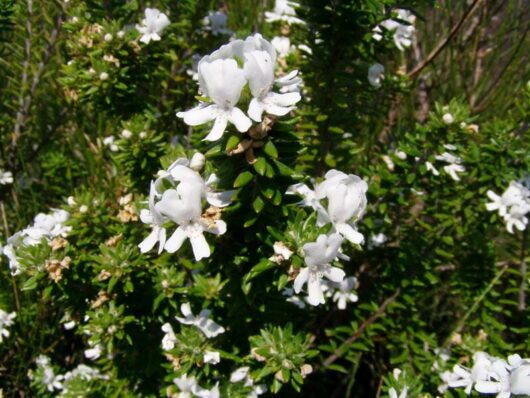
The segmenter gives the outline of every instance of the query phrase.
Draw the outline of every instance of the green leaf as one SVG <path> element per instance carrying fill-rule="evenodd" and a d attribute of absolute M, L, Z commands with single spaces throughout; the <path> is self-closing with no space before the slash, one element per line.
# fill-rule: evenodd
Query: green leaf
<path fill-rule="evenodd" d="M 258 196 L 253 202 L 253 206 L 254 210 L 256 213 L 260 213 L 263 210 L 265 202 Z"/>
<path fill-rule="evenodd" d="M 244 186 L 251 182 L 253 178 L 253 174 L 252 173 L 248 171 L 244 171 L 237 176 L 233 184 L 234 188 L 239 188 Z"/>
<path fill-rule="evenodd" d="M 264 176 L 267 170 L 267 163 L 265 159 L 266 158 L 261 157 L 260 156 L 254 164 L 254 168 L 259 175 Z"/>
<path fill-rule="evenodd" d="M 239 143 L 240 141 L 239 136 L 235 135 L 233 135 L 228 138 L 225 148 L 226 151 L 230 151 L 236 147 Z"/>
<path fill-rule="evenodd" d="M 263 149 L 266 154 L 275 159 L 278 158 L 278 152 L 272 141 L 269 140 L 265 145 Z"/>

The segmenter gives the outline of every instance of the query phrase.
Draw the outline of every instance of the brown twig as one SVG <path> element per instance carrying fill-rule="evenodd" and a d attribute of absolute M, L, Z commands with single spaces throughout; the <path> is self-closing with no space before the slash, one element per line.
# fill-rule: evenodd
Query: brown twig
<path fill-rule="evenodd" d="M 373 324 L 376 320 L 382 316 L 389 305 L 396 300 L 400 293 L 400 288 L 398 288 L 396 292 L 390 297 L 385 300 L 377 310 L 374 314 L 364 321 L 354 334 L 350 337 L 332 354 L 322 363 L 325 367 L 329 366 L 342 356 L 344 349 L 351 344 L 357 340 L 362 335 L 366 328 Z"/>
<path fill-rule="evenodd" d="M 478 5 L 482 0 L 474 0 L 473 2 L 464 13 L 460 19 L 451 29 L 447 37 L 440 42 L 428 55 L 421 64 L 417 65 L 414 69 L 407 73 L 408 77 L 413 78 L 418 74 L 434 60 L 441 52 L 447 45 L 456 34 L 462 26 L 466 20 L 474 11 Z"/>

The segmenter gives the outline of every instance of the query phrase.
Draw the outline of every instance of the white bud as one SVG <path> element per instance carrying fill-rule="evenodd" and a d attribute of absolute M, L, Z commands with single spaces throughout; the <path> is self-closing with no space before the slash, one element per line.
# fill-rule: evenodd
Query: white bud
<path fill-rule="evenodd" d="M 199 171 L 204 167 L 205 161 L 205 157 L 202 153 L 196 152 L 192 157 L 190 161 L 190 168 L 198 172 Z"/>
<path fill-rule="evenodd" d="M 117 37 L 121 39 L 125 36 L 125 32 L 121 30 L 117 33 Z"/>
<path fill-rule="evenodd" d="M 81 205 L 79 209 L 80 213 L 84 213 L 88 212 L 88 206 L 84 205 Z"/>
<path fill-rule="evenodd" d="M 73 23 L 75 23 L 79 22 L 79 18 L 77 16 L 73 16 L 71 19 L 72 24 Z"/>
<path fill-rule="evenodd" d="M 88 71 L 91 75 L 94 75 L 96 72 L 94 68 L 90 67 Z"/>
<path fill-rule="evenodd" d="M 112 34 L 108 33 L 104 35 L 104 39 L 107 43 L 108 42 L 112 41 L 113 38 Z"/>
<path fill-rule="evenodd" d="M 147 132 L 143 131 L 139 133 L 139 138 L 141 139 L 145 139 L 147 136 Z"/>
<path fill-rule="evenodd" d="M 464 129 L 465 127 L 466 129 L 467 125 L 465 122 L 461 122 L 460 124 L 460 128 Z"/>
<path fill-rule="evenodd" d="M 108 79 L 109 77 L 108 73 L 104 72 L 102 72 L 99 76 L 100 80 L 103 81 Z"/>
<path fill-rule="evenodd" d="M 132 132 L 127 129 L 125 129 L 121 132 L 121 136 L 126 139 L 130 139 L 132 136 L 133 135 Z"/>
<path fill-rule="evenodd" d="M 399 159 L 404 160 L 407 158 L 407 154 L 405 152 L 401 151 L 396 151 L 395 154 Z"/>
<path fill-rule="evenodd" d="M 442 117 L 444 123 L 448 125 L 452 124 L 454 122 L 454 118 L 452 114 L 450 113 L 445 113 Z"/>
<path fill-rule="evenodd" d="M 67 199 L 67 203 L 70 207 L 74 207 L 76 204 L 76 202 L 73 196 L 69 196 Z"/>

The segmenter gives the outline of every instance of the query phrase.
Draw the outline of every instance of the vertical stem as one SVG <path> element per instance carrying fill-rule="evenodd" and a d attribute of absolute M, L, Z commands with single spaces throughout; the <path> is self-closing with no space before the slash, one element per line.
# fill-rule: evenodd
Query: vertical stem
<path fill-rule="evenodd" d="M 3 201 L 0 201 L 0 209 L 2 216 L 4 231 L 6 237 L 10 236 L 9 227 L 7 221 L 4 203 Z M 15 304 L 17 312 L 21 311 L 20 310 L 20 302 L 19 298 L 17 285 L 14 276 L 11 276 L 11 278 L 13 290 L 15 300 Z"/>
<path fill-rule="evenodd" d="M 526 297 L 525 293 L 526 285 L 527 267 L 526 258 L 526 248 L 528 241 L 528 227 L 523 231 L 521 245 L 520 264 L 520 268 L 521 280 L 519 289 L 518 300 L 518 311 L 524 311 L 526 307 Z"/>

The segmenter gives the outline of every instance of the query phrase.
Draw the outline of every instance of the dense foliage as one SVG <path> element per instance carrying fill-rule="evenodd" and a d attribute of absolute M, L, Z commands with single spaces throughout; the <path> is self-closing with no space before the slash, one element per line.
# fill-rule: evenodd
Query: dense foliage
<path fill-rule="evenodd" d="M 489 393 L 502 397 L 530 395 L 530 362 L 523 358 L 530 352 L 530 328 L 527 215 L 530 211 L 530 134 L 529 3 L 521 0 L 489 1 L 300 0 L 293 8 L 284 1 L 139 0 L 71 1 L 0 0 L 0 255 L 0 396 L 12 397 L 190 397 L 306 396 L 311 397 L 459 397 Z"/>

